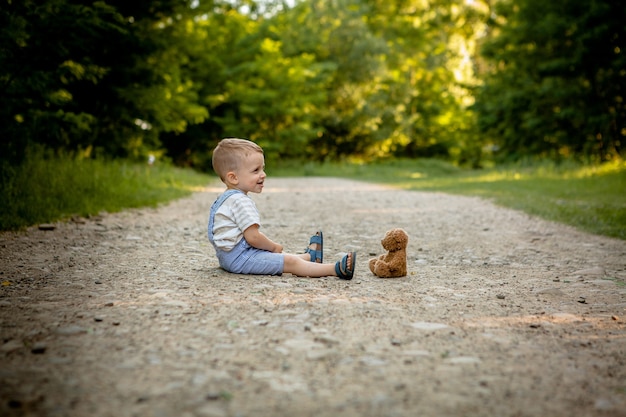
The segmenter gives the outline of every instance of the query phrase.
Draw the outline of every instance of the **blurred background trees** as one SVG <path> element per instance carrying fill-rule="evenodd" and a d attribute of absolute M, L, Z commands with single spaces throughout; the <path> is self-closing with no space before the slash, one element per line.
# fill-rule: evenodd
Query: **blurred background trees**
<path fill-rule="evenodd" d="M 626 3 L 616 0 L 561 0 L 555 1 L 526 0 L 495 2 L 487 27 L 490 32 L 483 40 L 480 59 L 486 61 L 486 69 L 480 74 L 483 85 L 477 90 L 475 110 L 478 117 L 478 127 L 498 148 L 500 154 L 515 158 L 525 154 L 539 154 L 556 159 L 565 157 L 580 156 L 606 160 L 623 154 L 623 144 L 626 137 L 626 114 L 624 104 L 626 81 Z"/>
<path fill-rule="evenodd" d="M 28 148 L 38 147 L 86 156 L 145 158 L 150 154 L 202 170 L 210 170 L 210 151 L 221 137 L 235 136 L 253 139 L 265 148 L 267 159 L 335 160 L 348 157 L 366 160 L 399 157 L 437 157 L 478 168 L 486 159 L 516 159 L 533 156 L 601 161 L 622 157 L 626 127 L 624 93 L 626 82 L 626 4 L 620 0 L 327 0 L 213 0 L 100 0 L 0 0 L 0 160 L 4 166 L 19 164 Z"/>

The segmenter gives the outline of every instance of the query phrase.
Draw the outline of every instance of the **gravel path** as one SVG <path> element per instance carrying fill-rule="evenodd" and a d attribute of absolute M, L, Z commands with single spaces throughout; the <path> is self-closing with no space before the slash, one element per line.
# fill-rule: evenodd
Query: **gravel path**
<path fill-rule="evenodd" d="M 133 210 L 55 225 L 54 231 L 31 229 L 22 233 L 0 233 L 0 416 L 153 416 L 157 417 L 366 416 L 626 416 L 626 241 L 596 236 L 495 206 L 485 200 L 434 193 L 411 192 L 341 179 L 269 179 L 263 194 L 253 196 L 264 218 L 263 231 L 291 252 L 301 252 L 316 229 L 324 230 L 326 262 L 334 261 L 349 249 L 358 251 L 357 274 L 353 280 L 231 275 L 219 269 L 205 230 L 210 205 L 222 188 L 219 184 L 158 209 Z M 407 278 L 379 279 L 368 272 L 367 260 L 382 253 L 380 241 L 386 230 L 401 226 L 410 234 Z"/>

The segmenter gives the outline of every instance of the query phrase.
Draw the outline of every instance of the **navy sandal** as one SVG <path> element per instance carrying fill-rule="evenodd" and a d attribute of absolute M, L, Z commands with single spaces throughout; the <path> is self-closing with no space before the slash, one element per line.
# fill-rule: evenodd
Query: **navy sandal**
<path fill-rule="evenodd" d="M 314 244 L 318 245 L 318 249 L 311 249 L 310 246 L 305 249 L 305 253 L 310 254 L 310 262 L 323 263 L 323 234 L 321 230 L 314 235 L 310 238 L 309 246 Z"/>
<path fill-rule="evenodd" d="M 344 256 L 341 261 L 337 261 L 335 265 L 335 269 L 337 276 L 341 279 L 347 280 L 351 280 L 354 274 L 356 257 L 356 252 L 352 252 Z M 349 255 L 351 255 L 351 259 L 352 260 L 348 261 Z"/>

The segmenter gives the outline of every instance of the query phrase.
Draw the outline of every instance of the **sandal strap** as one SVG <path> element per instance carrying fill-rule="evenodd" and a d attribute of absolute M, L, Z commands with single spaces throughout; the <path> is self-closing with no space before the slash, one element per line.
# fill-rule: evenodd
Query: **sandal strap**
<path fill-rule="evenodd" d="M 356 252 L 351 252 L 351 261 L 348 266 L 348 253 L 339 261 L 335 265 L 335 270 L 339 278 L 347 280 L 351 280 L 354 274 L 354 270 L 356 259 Z"/>
<path fill-rule="evenodd" d="M 311 262 L 317 262 L 318 258 L 320 261 L 321 264 L 322 262 L 323 252 L 320 250 L 316 250 L 308 248 L 306 248 L 304 252 L 310 254 L 311 260 Z"/>
<path fill-rule="evenodd" d="M 309 247 L 305 248 L 305 253 L 310 254 L 311 258 L 311 262 L 323 263 L 323 234 L 320 229 L 315 235 L 311 236 L 309 245 L 316 244 L 320 246 L 320 249 L 316 250 Z"/>
<path fill-rule="evenodd" d="M 309 244 L 323 244 L 323 239 L 320 230 L 319 234 L 318 234 L 311 236 Z"/>

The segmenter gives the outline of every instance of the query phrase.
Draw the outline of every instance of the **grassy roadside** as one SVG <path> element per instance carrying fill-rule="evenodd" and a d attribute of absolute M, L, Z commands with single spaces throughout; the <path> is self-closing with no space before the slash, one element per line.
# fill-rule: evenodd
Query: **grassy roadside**
<path fill-rule="evenodd" d="M 550 162 L 534 163 L 528 166 L 514 165 L 483 170 L 464 170 L 438 160 L 398 160 L 384 163 L 370 164 L 319 164 L 285 165 L 273 171 L 270 167 L 270 175 L 285 176 L 338 176 L 393 185 L 404 189 L 442 192 L 483 197 L 503 206 L 520 210 L 550 220 L 567 224 L 589 232 L 626 240 L 626 163 L 622 161 L 595 166 L 568 164 L 556 165 Z"/>
<path fill-rule="evenodd" d="M 115 212 L 128 208 L 153 206 L 182 197 L 191 193 L 195 187 L 204 186 L 210 181 L 211 177 L 187 170 L 161 165 L 138 164 L 125 161 L 108 161 L 63 157 L 65 158 L 31 158 L 18 168 L 4 166 L 0 180 L 0 230 L 18 230 L 31 225 L 51 222 L 75 216 L 87 217 L 102 212 Z"/>
<path fill-rule="evenodd" d="M 382 163 L 367 164 L 351 163 L 306 163 L 284 162 L 279 166 L 267 166 L 269 176 L 333 176 L 387 184 L 410 190 L 438 191 L 487 198 L 500 205 L 516 209 L 550 220 L 568 224 L 592 233 L 626 239 L 626 162 L 619 162 L 597 166 L 585 166 L 569 164 L 556 165 L 548 162 L 495 168 L 478 171 L 464 170 L 438 160 L 398 160 Z M 31 159 L 19 169 L 3 169 L 0 182 L 0 230 L 17 230 L 34 224 L 51 222 L 75 216 L 91 216 L 103 211 L 112 212 L 135 207 L 153 206 L 188 195 L 197 187 L 202 187 L 215 180 L 215 177 L 165 165 L 134 164 L 127 161 L 76 160 L 67 158 L 47 159 Z"/>

